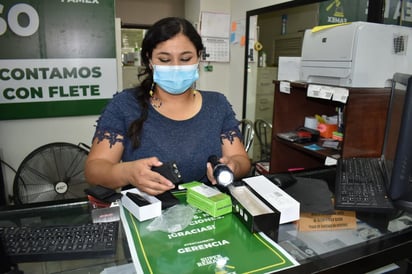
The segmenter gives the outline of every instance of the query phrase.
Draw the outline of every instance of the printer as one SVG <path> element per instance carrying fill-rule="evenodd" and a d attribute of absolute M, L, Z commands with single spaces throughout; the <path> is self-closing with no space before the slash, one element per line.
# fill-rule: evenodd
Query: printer
<path fill-rule="evenodd" d="M 300 74 L 300 80 L 311 83 L 352 87 L 389 87 L 394 72 L 412 73 L 412 28 L 408 27 L 365 22 L 354 22 L 350 23 L 316 27 L 305 31 L 303 41 Z"/>

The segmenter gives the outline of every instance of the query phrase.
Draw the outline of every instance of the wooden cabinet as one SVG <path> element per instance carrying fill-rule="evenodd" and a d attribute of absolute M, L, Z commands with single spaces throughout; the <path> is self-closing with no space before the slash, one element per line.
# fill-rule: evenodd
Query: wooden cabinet
<path fill-rule="evenodd" d="M 284 172 L 292 168 L 314 168 L 324 166 L 326 157 L 337 154 L 344 158 L 349 157 L 362 156 L 373 157 L 380 156 L 382 149 L 387 113 L 390 95 L 390 88 L 349 88 L 349 96 L 346 104 L 330 100 L 319 99 L 306 96 L 308 83 L 291 82 L 290 94 L 279 92 L 280 81 L 274 81 L 275 87 L 273 117 L 272 148 L 270 167 L 270 173 L 280 172 Z M 313 116 L 316 114 L 324 114 L 329 116 L 336 115 L 336 107 L 344 106 L 343 118 L 344 126 L 344 136 L 342 145 L 340 150 L 328 149 L 313 151 L 303 147 L 309 144 L 298 144 L 282 140 L 277 137 L 277 133 L 292 131 L 303 125 L 306 116 Z"/>

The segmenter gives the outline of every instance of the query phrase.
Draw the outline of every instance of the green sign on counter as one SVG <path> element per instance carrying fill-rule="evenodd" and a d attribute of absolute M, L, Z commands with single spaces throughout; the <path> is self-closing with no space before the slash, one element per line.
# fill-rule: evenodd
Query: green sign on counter
<path fill-rule="evenodd" d="M 0 119 L 15 119 L 98 114 L 107 101 L 117 90 L 117 80 L 114 0 L 95 0 L 79 1 L 57 0 L 0 0 Z"/>
<path fill-rule="evenodd" d="M 150 231 L 146 228 L 152 221 L 139 222 L 128 210 L 123 207 L 121 217 L 137 273 L 152 273 L 156 274 L 171 273 L 187 274 L 192 273 L 270 273 L 274 271 L 291 267 L 299 264 L 278 245 L 263 234 L 259 233 L 251 233 L 234 214 L 229 214 L 215 218 L 199 210 L 195 214 L 191 224 L 183 230 L 175 233 L 170 233 L 159 231 Z M 178 193 L 179 198 L 184 198 L 184 193 Z"/>

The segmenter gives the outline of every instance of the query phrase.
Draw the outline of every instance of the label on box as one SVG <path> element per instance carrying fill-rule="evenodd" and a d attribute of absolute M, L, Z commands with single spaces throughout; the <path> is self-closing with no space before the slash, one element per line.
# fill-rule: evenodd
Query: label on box
<path fill-rule="evenodd" d="M 94 223 L 110 222 L 119 221 L 120 217 L 120 213 L 119 206 L 116 206 L 112 207 L 100 208 L 92 209 L 91 213 L 93 222 Z"/>
<path fill-rule="evenodd" d="M 301 213 L 300 218 L 298 222 L 298 231 L 310 231 L 333 230 L 352 229 L 356 229 L 357 225 L 356 220 L 356 215 L 355 211 L 347 211 L 339 210 L 332 214 L 327 214 L 305 213 Z"/>
<path fill-rule="evenodd" d="M 257 194 L 264 202 L 277 210 L 281 212 L 280 220 L 279 223 L 281 224 L 295 221 L 299 219 L 300 205 L 298 201 L 297 201 L 263 175 L 245 178 L 243 180 L 250 188 L 253 192 Z"/>
<path fill-rule="evenodd" d="M 193 190 L 204 196 L 208 198 L 215 196 L 221 193 L 217 190 L 213 188 L 204 185 L 200 185 L 198 186 L 192 187 L 192 191 Z"/>

